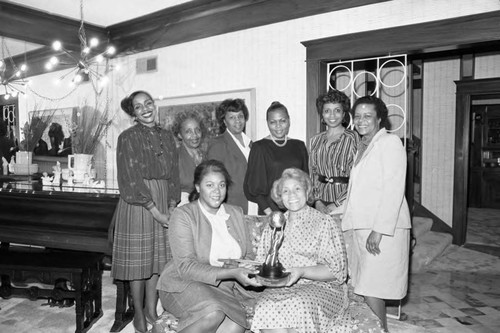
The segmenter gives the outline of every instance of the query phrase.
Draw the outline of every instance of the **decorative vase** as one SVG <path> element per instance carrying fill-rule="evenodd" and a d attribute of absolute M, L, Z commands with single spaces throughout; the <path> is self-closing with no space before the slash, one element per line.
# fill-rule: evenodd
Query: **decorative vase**
<path fill-rule="evenodd" d="M 29 151 L 17 151 L 15 157 L 16 164 L 31 165 L 32 163 L 32 159 L 33 153 Z"/>
<path fill-rule="evenodd" d="M 73 174 L 73 181 L 78 183 L 82 183 L 85 178 L 89 178 L 91 175 L 92 162 L 93 154 L 74 154 L 72 155 L 68 155 L 68 168 Z"/>

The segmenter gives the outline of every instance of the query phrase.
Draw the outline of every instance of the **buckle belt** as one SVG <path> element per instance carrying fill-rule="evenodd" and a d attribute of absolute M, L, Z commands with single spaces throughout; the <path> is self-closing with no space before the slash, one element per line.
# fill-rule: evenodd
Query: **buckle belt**
<path fill-rule="evenodd" d="M 337 183 L 344 184 L 348 184 L 349 180 L 349 177 L 327 177 L 323 175 L 318 175 L 318 178 L 319 182 L 327 184 L 332 184 Z"/>

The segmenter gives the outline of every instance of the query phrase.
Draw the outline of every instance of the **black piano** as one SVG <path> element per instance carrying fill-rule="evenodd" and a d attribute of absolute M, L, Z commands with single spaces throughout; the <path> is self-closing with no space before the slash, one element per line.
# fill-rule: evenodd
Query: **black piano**
<path fill-rule="evenodd" d="M 40 180 L 30 176 L 0 176 L 0 231 L 1 255 L 7 255 L 9 250 L 9 244 L 20 244 L 33 245 L 52 249 L 72 251 L 82 251 L 101 254 L 110 259 L 112 247 L 111 242 L 113 229 L 110 225 L 119 196 L 118 189 L 59 186 L 43 186 Z M 122 329 L 133 317 L 133 307 L 129 302 L 128 285 L 117 281 L 117 300 L 114 324 L 111 331 L 116 332 Z"/>

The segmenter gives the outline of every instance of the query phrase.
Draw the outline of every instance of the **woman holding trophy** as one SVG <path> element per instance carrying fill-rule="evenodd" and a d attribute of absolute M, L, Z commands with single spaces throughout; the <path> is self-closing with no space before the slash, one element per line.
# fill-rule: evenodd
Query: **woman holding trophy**
<path fill-rule="evenodd" d="M 331 216 L 326 215 L 308 206 L 308 202 L 312 201 L 312 185 L 308 174 L 297 168 L 284 169 L 280 179 L 274 182 L 271 194 L 272 199 L 279 205 L 287 209 L 283 221 L 271 214 L 270 225 L 264 230 L 258 250 L 256 261 L 265 262 L 257 278 L 263 282 L 276 280 L 276 267 L 285 269 L 283 276 L 289 276 L 278 280 L 285 280 L 283 284 L 286 288 L 267 288 L 259 295 L 252 324 L 252 332 L 301 332 L 330 332 L 333 326 L 335 331 L 349 331 L 350 320 L 345 311 L 348 306 L 348 299 L 346 282 L 347 270 L 345 246 L 340 228 Z M 276 287 L 279 285 L 270 283 L 270 286 Z M 266 266 L 273 266 L 274 270 Z M 279 260 L 276 259 L 279 251 Z"/>

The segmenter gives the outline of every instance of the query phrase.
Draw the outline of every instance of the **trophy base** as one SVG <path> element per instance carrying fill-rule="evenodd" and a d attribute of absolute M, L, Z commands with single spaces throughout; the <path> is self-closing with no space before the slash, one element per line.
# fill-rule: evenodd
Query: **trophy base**
<path fill-rule="evenodd" d="M 258 274 L 255 277 L 257 281 L 258 282 L 264 286 L 269 287 L 285 287 L 288 282 L 290 273 L 288 272 L 284 272 L 280 278 L 265 277 Z"/>

